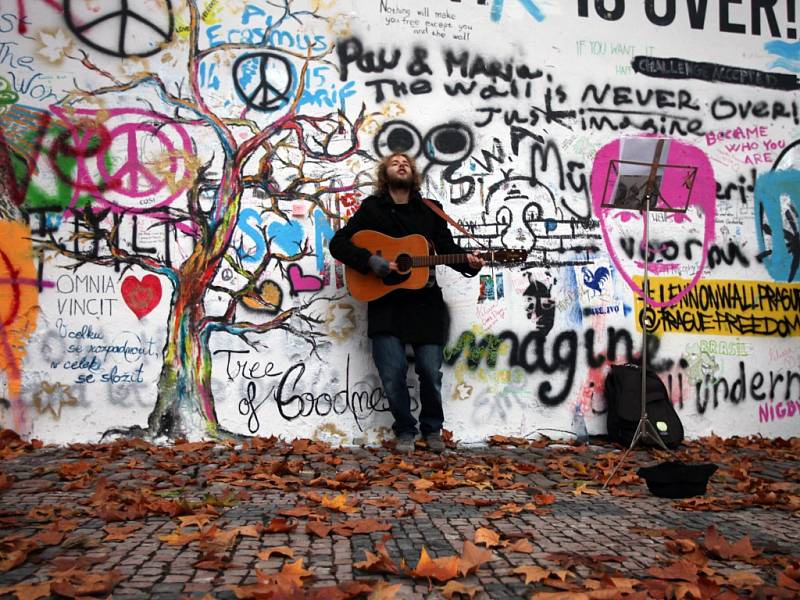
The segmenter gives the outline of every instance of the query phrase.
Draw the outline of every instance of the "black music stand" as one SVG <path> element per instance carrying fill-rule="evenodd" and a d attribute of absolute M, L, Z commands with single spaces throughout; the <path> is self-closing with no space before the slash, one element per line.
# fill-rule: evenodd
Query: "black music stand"
<path fill-rule="evenodd" d="M 643 234 L 644 256 L 644 268 L 642 292 L 643 308 L 641 315 L 642 340 L 641 363 L 641 410 L 639 422 L 630 445 L 604 484 L 602 489 L 606 488 L 629 454 L 641 439 L 650 439 L 664 450 L 669 451 L 655 427 L 648 419 L 646 401 L 647 335 L 648 330 L 649 290 L 649 212 L 686 212 L 697 171 L 696 167 L 685 165 L 672 165 L 662 162 L 662 155 L 667 155 L 664 146 L 667 140 L 661 139 L 644 138 L 656 143 L 651 161 L 623 160 L 611 160 L 606 177 L 606 184 L 601 208 L 637 210 L 643 213 L 644 229 Z M 671 203 L 664 198 L 661 192 L 662 179 L 667 169 L 686 169 L 687 173 L 682 186 L 687 190 L 686 197 Z M 606 193 L 612 173 L 616 173 L 614 191 L 607 197 Z M 626 167 L 629 173 L 625 173 Z"/>

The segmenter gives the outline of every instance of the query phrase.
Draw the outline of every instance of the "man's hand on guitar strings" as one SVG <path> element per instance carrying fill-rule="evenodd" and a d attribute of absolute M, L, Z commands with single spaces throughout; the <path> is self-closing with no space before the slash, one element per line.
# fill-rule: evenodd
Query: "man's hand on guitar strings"
<path fill-rule="evenodd" d="M 396 263 L 388 261 L 380 255 L 374 254 L 368 259 L 368 265 L 375 275 L 382 278 L 387 276 L 392 270 L 397 270 L 397 266 Z M 393 264 L 395 268 L 391 268 Z"/>

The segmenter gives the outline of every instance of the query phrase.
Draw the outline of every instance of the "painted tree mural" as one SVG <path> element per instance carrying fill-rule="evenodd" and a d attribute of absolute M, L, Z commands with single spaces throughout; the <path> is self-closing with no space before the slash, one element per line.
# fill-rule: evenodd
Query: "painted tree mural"
<path fill-rule="evenodd" d="M 72 51 L 82 68 L 109 83 L 87 90 L 77 89 L 50 109 L 72 123 L 60 146 L 62 151 L 71 148 L 86 155 L 99 155 L 107 149 L 104 121 L 115 111 L 111 108 L 83 109 L 88 104 L 111 107 L 122 99 L 140 98 L 142 114 L 155 115 L 170 112 L 169 121 L 150 124 L 149 134 L 157 139 L 163 127 L 174 125 L 206 129 L 214 148 L 211 160 L 201 161 L 208 149 L 195 147 L 192 154 L 177 149 L 162 157 L 163 169 L 185 201 L 135 211 L 140 227 L 171 226 L 192 247 L 180 265 L 153 255 L 133 252 L 119 244 L 120 212 L 87 200 L 80 195 L 131 184 L 131 179 L 144 175 L 129 172 L 98 179 L 78 192 L 67 212 L 94 229 L 100 249 L 89 250 L 51 238 L 41 244 L 45 251 L 71 260 L 73 270 L 87 264 L 142 269 L 171 284 L 170 310 L 157 398 L 146 429 L 135 427 L 128 431 L 149 436 L 178 437 L 202 427 L 210 438 L 229 435 L 219 424 L 211 387 L 212 356 L 208 345 L 212 333 L 225 332 L 257 347 L 259 335 L 279 329 L 306 341 L 310 352 L 315 352 L 321 334 L 314 304 L 322 299 L 318 295 L 284 310 L 274 303 L 264 275 L 268 267 L 285 273 L 290 266 L 315 252 L 306 240 L 295 252 L 279 252 L 264 225 L 258 227 L 266 250 L 257 262 L 235 236 L 244 195 L 248 190 L 264 200 L 261 211 L 288 222 L 285 206 L 292 200 L 305 200 L 332 219 L 323 200 L 331 194 L 356 189 L 360 175 L 355 175 L 351 183 L 337 184 L 324 174 L 325 164 L 342 162 L 360 151 L 358 136 L 366 117 L 364 106 L 352 121 L 341 110 L 322 114 L 304 114 L 300 105 L 310 65 L 328 64 L 331 44 L 320 50 L 293 51 L 269 45 L 270 36 L 284 23 L 318 18 L 313 13 L 293 11 L 288 0 L 261 38 L 250 44 L 228 42 L 201 49 L 200 38 L 204 17 L 195 0 L 189 0 L 174 18 L 168 1 L 168 28 L 188 13 L 188 21 L 180 30 L 183 40 L 162 28 L 166 40 L 156 48 L 126 49 L 124 37 L 111 51 L 91 39 L 91 21 L 70 27 L 82 41 L 105 55 L 121 55 L 128 64 L 150 54 L 184 52 L 187 68 L 184 81 L 170 82 L 152 70 L 135 72 L 124 81 L 79 47 Z M 210 107 L 201 84 L 213 54 L 234 60 L 232 74 L 241 102 L 231 103 L 225 114 Z M 228 297 L 224 314 L 209 314 L 206 300 L 210 292 Z M 231 269 L 236 285 L 220 285 L 220 269 Z M 178 162 L 185 174 L 176 176 Z M 293 177 L 285 177 L 286 168 L 293 171 Z M 307 174 L 310 165 L 318 175 Z"/>

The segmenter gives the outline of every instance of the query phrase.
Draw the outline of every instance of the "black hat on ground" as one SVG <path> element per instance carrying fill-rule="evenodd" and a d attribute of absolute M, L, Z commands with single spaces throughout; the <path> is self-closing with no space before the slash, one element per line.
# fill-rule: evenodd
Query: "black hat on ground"
<path fill-rule="evenodd" d="M 709 479 L 717 469 L 717 465 L 711 463 L 697 464 L 687 464 L 680 461 L 670 461 L 651 466 L 640 468 L 636 473 L 645 480 L 651 493 L 659 497 L 672 498 L 684 498 L 705 495 L 707 484 Z"/>

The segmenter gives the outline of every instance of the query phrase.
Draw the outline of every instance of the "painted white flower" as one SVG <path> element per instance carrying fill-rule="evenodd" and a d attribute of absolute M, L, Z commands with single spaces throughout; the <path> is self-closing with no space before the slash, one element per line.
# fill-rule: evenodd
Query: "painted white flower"
<path fill-rule="evenodd" d="M 41 45 L 37 52 L 40 56 L 46 57 L 52 63 L 60 63 L 71 49 L 73 42 L 72 38 L 65 34 L 63 30 L 57 29 L 54 34 L 43 30 L 39 32 L 39 40 Z"/>
<path fill-rule="evenodd" d="M 356 325 L 353 307 L 346 303 L 337 303 L 329 307 L 328 316 L 327 321 L 330 335 L 338 339 L 347 339 L 354 330 Z"/>
<path fill-rule="evenodd" d="M 472 395 L 474 388 L 470 385 L 464 382 L 460 382 L 457 386 L 453 395 L 453 398 L 457 400 L 465 400 L 469 399 Z"/>
<path fill-rule="evenodd" d="M 73 396 L 69 387 L 59 383 L 51 384 L 46 381 L 42 381 L 40 389 L 33 395 L 33 403 L 39 413 L 43 414 L 48 410 L 56 420 L 60 419 L 61 411 L 64 406 L 74 406 L 78 403 L 77 399 Z"/>

